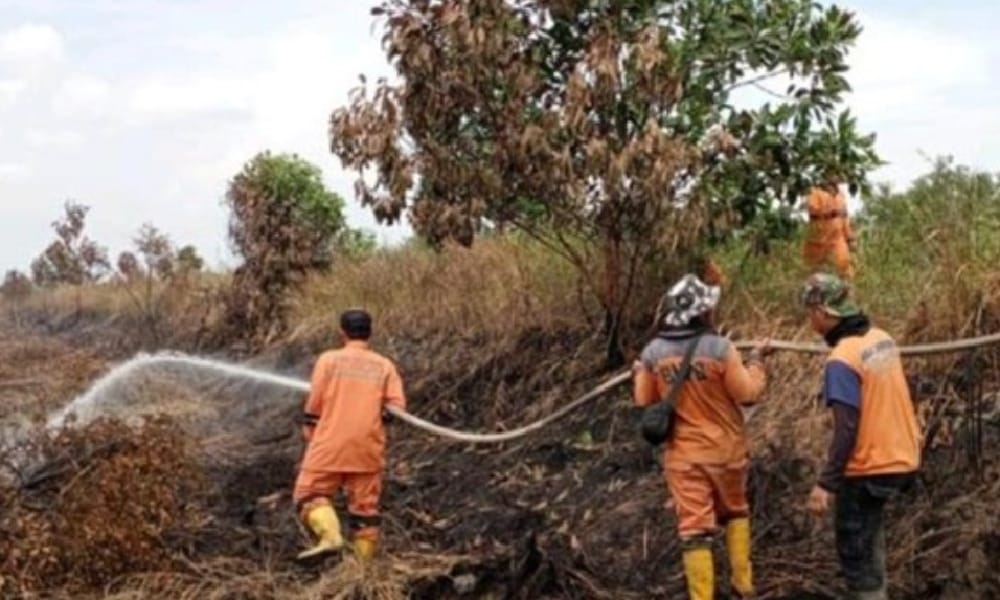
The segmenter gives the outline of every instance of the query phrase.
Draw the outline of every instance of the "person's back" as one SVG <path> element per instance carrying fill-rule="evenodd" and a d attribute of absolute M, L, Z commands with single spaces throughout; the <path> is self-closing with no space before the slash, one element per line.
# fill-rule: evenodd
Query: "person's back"
<path fill-rule="evenodd" d="M 711 548 L 713 535 L 721 525 L 725 527 L 732 587 L 738 597 L 751 597 L 753 593 L 749 506 L 746 495 L 748 452 L 741 405 L 753 403 L 762 393 L 766 378 L 762 360 L 767 344 L 755 348 L 747 367 L 729 340 L 709 330 L 713 313 L 721 293 L 720 286 L 707 284 L 694 275 L 687 275 L 667 292 L 668 308 L 661 333 L 643 349 L 639 360 L 634 365 L 634 402 L 641 407 L 667 400 L 672 385 L 681 385 L 675 406 L 672 434 L 664 449 L 664 476 L 675 507 L 678 531 L 683 543 L 683 559 L 690 599 L 710 600 L 714 593 L 714 570 Z M 683 382 L 674 383 L 689 349 L 696 339 L 688 376 Z"/>
<path fill-rule="evenodd" d="M 807 206 L 809 221 L 809 240 L 818 244 L 832 245 L 846 237 L 844 222 L 848 217 L 845 199 L 839 192 L 835 193 L 821 187 L 815 187 L 811 191 L 807 201 Z"/>
<path fill-rule="evenodd" d="M 921 436 L 898 348 L 892 337 L 885 331 L 872 326 L 865 334 L 840 338 L 829 357 L 828 363 L 835 362 L 845 365 L 860 379 L 860 413 L 855 445 L 844 470 L 846 478 L 912 472 L 919 468 Z"/>
<path fill-rule="evenodd" d="M 303 435 L 307 444 L 292 496 L 302 518 L 319 540 L 314 547 L 299 554 L 299 559 L 308 560 L 338 551 L 345 546 L 340 523 L 330 501 L 341 488 L 347 491 L 348 509 L 354 529 L 354 551 L 361 559 L 368 560 L 375 552 L 380 532 L 380 500 L 386 447 L 383 408 L 390 405 L 405 411 L 406 403 L 401 379 L 393 362 L 368 348 L 371 331 L 371 317 L 364 310 L 348 310 L 341 315 L 341 333 L 345 347 L 323 353 L 314 366 L 309 394 L 303 410 Z"/>
<path fill-rule="evenodd" d="M 763 390 L 765 379 L 763 371 L 755 365 L 746 368 L 732 343 L 726 338 L 709 331 L 701 336 L 692 358 L 690 375 L 679 393 L 675 411 L 676 419 L 672 436 L 667 445 L 667 460 L 674 463 L 681 462 L 721 465 L 736 462 L 747 457 L 747 448 L 744 419 L 741 406 L 755 401 Z M 661 398 L 673 376 L 679 369 L 688 344 L 693 340 L 694 331 L 681 330 L 662 333 L 644 349 L 641 360 L 647 367 L 661 375 L 657 380 L 657 390 L 650 398 Z"/>
<path fill-rule="evenodd" d="M 897 344 L 887 332 L 872 326 L 869 317 L 850 300 L 850 286 L 842 280 L 826 273 L 816 273 L 807 280 L 801 295 L 812 328 L 832 349 L 823 370 L 823 396 L 833 418 L 833 432 L 826 461 L 810 493 L 807 506 L 816 516 L 824 515 L 833 503 L 836 553 L 853 599 L 880 600 L 886 599 L 887 579 L 885 556 L 885 504 L 911 484 L 920 464 L 921 436 Z"/>
<path fill-rule="evenodd" d="M 390 360 L 371 350 L 365 344 L 351 341 L 344 348 L 323 353 L 317 362 L 317 369 L 323 379 L 317 383 L 316 400 L 319 410 L 307 408 L 307 413 L 317 416 L 317 423 L 303 463 L 303 469 L 308 470 L 314 465 L 343 472 L 376 472 L 384 467 L 385 430 L 382 418 L 383 409 L 386 404 L 394 404 L 401 407 L 402 387 L 394 365 Z"/>

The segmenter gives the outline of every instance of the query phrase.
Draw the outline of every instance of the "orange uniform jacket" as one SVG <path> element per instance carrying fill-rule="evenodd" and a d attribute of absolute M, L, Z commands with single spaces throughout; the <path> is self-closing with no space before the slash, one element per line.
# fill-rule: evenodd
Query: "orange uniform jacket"
<path fill-rule="evenodd" d="M 748 449 L 741 405 L 754 404 L 762 393 L 767 381 L 763 367 L 755 362 L 745 366 L 737 350 L 727 338 L 714 334 L 705 334 L 700 340 L 692 359 L 690 375 L 679 394 L 676 405 L 674 433 L 666 448 L 668 463 L 727 465 L 746 460 Z M 641 360 L 645 368 L 636 372 L 634 393 L 636 405 L 646 406 L 664 399 L 668 392 L 671 375 L 678 370 L 691 338 L 667 334 L 654 340 L 642 351 Z"/>
<path fill-rule="evenodd" d="M 307 427 L 304 434 L 309 441 L 301 469 L 307 472 L 373 473 L 383 470 L 386 436 L 382 416 L 384 406 L 389 405 L 405 409 L 406 403 L 401 379 L 393 362 L 369 349 L 367 343 L 359 341 L 348 341 L 344 348 L 322 354 L 315 365 L 311 382 L 311 391 L 305 406 L 305 416 L 319 418 L 314 431 Z"/>
<path fill-rule="evenodd" d="M 804 260 L 812 269 L 820 266 L 829 258 L 843 277 L 851 277 L 853 273 L 850 258 L 850 244 L 855 239 L 848 215 L 846 199 L 839 192 L 834 194 L 815 186 L 808 197 L 807 204 L 809 216 L 808 232 L 804 246 Z"/>
<path fill-rule="evenodd" d="M 846 200 L 840 192 L 833 194 L 819 187 L 814 187 L 807 200 L 807 205 L 810 223 L 809 228 L 809 240 L 815 243 L 831 246 L 841 240 L 848 241 L 854 238 L 850 225 Z"/>
<path fill-rule="evenodd" d="M 844 473 L 849 477 L 912 472 L 918 469 L 920 460 L 921 437 L 898 349 L 893 339 L 883 330 L 872 328 L 865 335 L 845 337 L 836 345 L 828 359 L 829 363 L 839 362 L 851 369 L 860 381 L 860 413 L 856 443 Z"/>

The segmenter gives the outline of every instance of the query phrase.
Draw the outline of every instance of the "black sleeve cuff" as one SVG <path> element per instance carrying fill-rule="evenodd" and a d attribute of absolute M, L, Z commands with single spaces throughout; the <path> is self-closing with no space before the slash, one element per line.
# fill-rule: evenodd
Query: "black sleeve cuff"
<path fill-rule="evenodd" d="M 314 427 L 318 424 L 319 416 L 314 414 L 308 413 L 303 413 L 298 417 L 299 424 L 305 426 Z"/>
<path fill-rule="evenodd" d="M 830 477 L 825 474 L 817 481 L 817 486 L 831 494 L 837 494 L 843 481 L 843 476 L 835 477 Z"/>
<path fill-rule="evenodd" d="M 859 419 L 859 412 L 857 408 L 835 401 L 831 406 L 834 417 L 834 431 L 826 463 L 819 478 L 817 485 L 831 493 L 836 493 L 844 479 L 845 470 L 856 443 Z"/>

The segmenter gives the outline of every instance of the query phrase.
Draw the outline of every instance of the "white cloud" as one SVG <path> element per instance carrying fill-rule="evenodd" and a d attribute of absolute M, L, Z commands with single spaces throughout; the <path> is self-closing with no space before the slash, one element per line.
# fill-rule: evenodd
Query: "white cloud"
<path fill-rule="evenodd" d="M 60 61 L 63 56 L 63 41 L 61 36 L 52 26 L 28 24 L 0 33 L 0 61 L 29 67 Z"/>
<path fill-rule="evenodd" d="M 254 111 L 255 126 L 264 138 L 272 143 L 287 144 L 313 139 L 307 146 L 318 148 L 325 146 L 325 128 L 329 113 L 340 99 L 338 95 L 343 92 L 345 64 L 358 65 L 353 61 L 338 61 L 336 49 L 329 36 L 321 33 L 299 31 L 276 36 L 268 46 L 267 66 L 254 81 Z"/>
<path fill-rule="evenodd" d="M 993 135 L 979 136 L 976 132 L 995 131 L 1000 124 L 992 109 L 993 99 L 1000 93 L 992 77 L 998 52 L 989 41 L 977 36 L 963 36 L 959 31 L 910 18 L 908 14 L 870 15 L 862 13 L 857 16 L 865 29 L 847 57 L 850 68 L 847 77 L 854 91 L 845 97 L 846 105 L 858 118 L 861 130 L 877 132 L 876 149 L 888 163 L 873 174 L 873 179 L 903 186 L 930 167 L 917 151 L 923 149 L 932 155 L 952 153 L 960 163 L 987 166 L 1000 155 L 1000 148 Z M 755 88 L 743 88 L 733 99 L 738 104 L 757 105 L 772 98 Z M 783 78 L 767 84 L 767 88 L 781 93 L 788 83 Z"/>
<path fill-rule="evenodd" d="M 265 40 L 238 38 L 197 38 L 188 46 L 203 49 L 213 57 L 232 55 L 244 49 L 246 69 L 205 60 L 203 70 L 184 76 L 150 78 L 135 85 L 127 95 L 130 116 L 148 129 L 151 120 L 171 118 L 171 136 L 159 140 L 157 148 L 150 148 L 151 157 L 185 175 L 160 188 L 160 196 L 175 195 L 174 208 L 208 216 L 206 197 L 221 198 L 227 182 L 254 153 L 267 149 L 277 152 L 294 152 L 320 166 L 328 184 L 347 199 L 351 224 L 377 229 L 371 214 L 353 202 L 353 178 L 345 175 L 328 149 L 327 130 L 330 112 L 347 101 L 347 90 L 359 84 L 358 73 L 371 74 L 371 80 L 390 73 L 374 36 L 367 46 L 359 45 L 357 39 L 344 40 L 321 29 L 304 26 L 277 32 Z M 221 111 L 230 111 L 230 119 L 213 118 L 211 128 L 200 125 L 199 116 Z M 210 219 L 220 232 L 224 231 L 224 212 Z M 396 227 L 387 236 L 395 239 L 405 234 L 404 228 Z M 190 188 L 210 190 L 210 194 L 191 195 Z"/>
<path fill-rule="evenodd" d="M 993 115 L 992 106 L 997 89 L 992 77 L 996 48 L 980 36 L 963 34 L 961 29 L 938 25 L 933 21 L 923 21 L 906 14 L 868 15 L 861 13 L 859 17 L 865 28 L 849 58 L 852 69 L 848 75 L 855 91 L 847 98 L 863 129 L 877 131 L 877 150 L 888 163 L 873 174 L 874 179 L 902 187 L 915 177 L 929 170 L 930 165 L 919 151 L 932 155 L 953 154 L 960 163 L 991 169 L 1000 153 L 994 134 L 982 139 L 977 133 L 985 131 L 994 132 L 1000 123 Z"/>
<path fill-rule="evenodd" d="M 988 48 L 976 43 L 975 39 L 962 37 L 946 31 L 939 31 L 900 19 L 889 20 L 881 17 L 871 17 L 863 14 L 859 16 L 865 28 L 849 58 L 852 69 L 849 75 L 854 90 L 850 102 L 857 110 L 869 116 L 891 116 L 902 108 L 909 107 L 926 111 L 931 103 L 945 102 L 944 96 L 957 86 L 968 87 L 986 83 L 991 75 Z"/>
<path fill-rule="evenodd" d="M 88 115 L 95 116 L 106 114 L 111 110 L 112 89 L 110 84 L 99 78 L 83 74 L 76 74 L 69 77 L 59 85 L 52 97 L 51 103 L 52 109 L 56 115 L 66 117 L 84 116 Z"/>
<path fill-rule="evenodd" d="M 22 179 L 29 174 L 29 170 L 25 165 L 18 163 L 0 163 L 0 182 L 8 182 Z"/>
<path fill-rule="evenodd" d="M 0 80 L 0 108 L 13 104 L 25 89 L 26 85 L 23 81 L 15 80 Z"/>
<path fill-rule="evenodd" d="M 29 130 L 25 136 L 25 140 L 28 146 L 33 149 L 50 150 L 64 150 L 77 148 L 84 143 L 84 137 L 81 133 L 74 131 L 50 130 Z"/>
<path fill-rule="evenodd" d="M 146 115 L 174 117 L 224 111 L 245 111 L 251 106 L 246 82 L 233 79 L 222 79 L 210 76 L 197 76 L 190 79 L 169 81 L 161 79 L 151 80 L 138 84 L 131 94 L 129 108 L 136 113 Z"/>

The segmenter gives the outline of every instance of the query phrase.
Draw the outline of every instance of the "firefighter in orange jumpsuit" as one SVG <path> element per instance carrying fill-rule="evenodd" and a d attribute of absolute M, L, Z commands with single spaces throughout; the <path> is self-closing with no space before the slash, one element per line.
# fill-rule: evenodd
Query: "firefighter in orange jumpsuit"
<path fill-rule="evenodd" d="M 674 503 L 683 550 L 683 562 L 691 600 L 709 600 L 714 597 L 714 577 L 711 547 L 712 537 L 723 525 L 732 578 L 731 585 L 735 595 L 742 598 L 751 597 L 754 590 L 750 557 L 750 520 L 746 489 L 749 461 L 748 447 L 742 408 L 758 401 L 765 387 L 766 377 L 763 360 L 769 349 L 765 342 L 752 351 L 746 365 L 730 340 L 712 330 L 713 313 L 720 296 L 720 287 L 707 285 L 695 275 L 687 275 L 667 293 L 668 309 L 663 327 L 654 340 L 647 345 L 633 367 L 635 404 L 646 407 L 665 398 L 689 344 L 696 343 L 689 374 L 677 398 L 673 434 L 665 445 L 663 462 L 665 479 Z"/>
<path fill-rule="evenodd" d="M 386 405 L 404 409 L 406 404 L 401 377 L 392 361 L 369 349 L 368 343 L 371 333 L 371 316 L 363 310 L 348 310 L 341 315 L 340 330 L 344 343 L 343 348 L 323 353 L 316 362 L 311 379 L 311 390 L 304 407 L 303 432 L 307 445 L 292 497 L 303 520 L 318 539 L 317 544 L 299 555 L 300 561 L 340 551 L 345 545 L 339 520 L 331 502 L 332 497 L 342 488 L 346 490 L 350 520 L 354 530 L 353 547 L 355 554 L 362 560 L 369 560 L 376 552 L 379 535 L 379 504 L 385 460 L 386 435 L 383 417 Z"/>
<path fill-rule="evenodd" d="M 856 244 L 856 238 L 850 224 L 846 200 L 839 188 L 840 179 L 836 176 L 832 175 L 827 177 L 826 183 L 811 190 L 806 202 L 809 218 L 809 226 L 803 248 L 803 257 L 806 265 L 811 271 L 823 268 L 827 262 L 831 262 L 842 278 L 851 279 L 854 273 L 851 256 Z"/>

